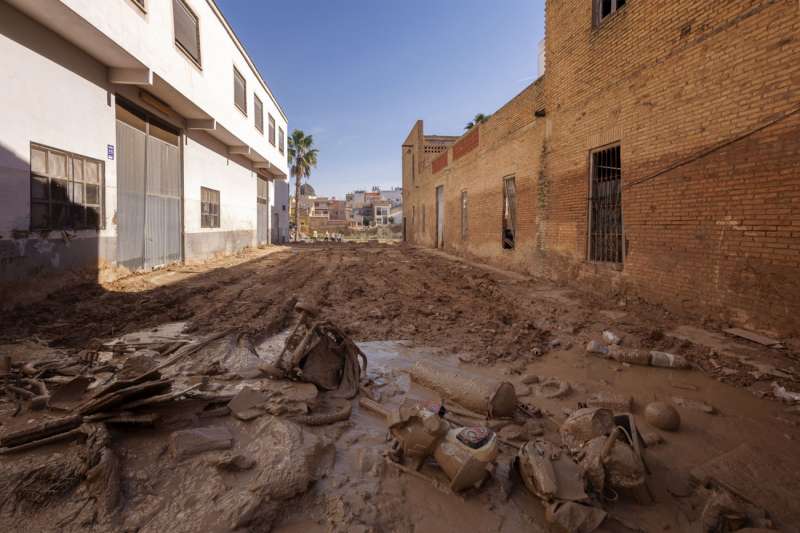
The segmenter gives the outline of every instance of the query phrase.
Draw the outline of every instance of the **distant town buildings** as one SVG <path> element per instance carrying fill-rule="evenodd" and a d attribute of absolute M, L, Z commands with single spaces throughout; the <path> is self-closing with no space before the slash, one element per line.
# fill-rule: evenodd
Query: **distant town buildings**
<path fill-rule="evenodd" d="M 346 194 L 345 199 L 317 196 L 313 188 L 307 184 L 301 185 L 300 206 L 300 232 L 307 234 L 313 231 L 326 231 L 337 232 L 348 228 L 355 229 L 379 226 L 401 225 L 403 220 L 402 188 L 383 189 L 374 186 L 370 191 L 358 190 Z M 291 220 L 294 221 L 295 198 L 291 198 Z"/>

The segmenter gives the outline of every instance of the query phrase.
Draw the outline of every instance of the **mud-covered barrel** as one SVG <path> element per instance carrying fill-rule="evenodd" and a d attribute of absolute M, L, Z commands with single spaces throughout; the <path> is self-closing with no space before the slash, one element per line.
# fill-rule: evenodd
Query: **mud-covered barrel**
<path fill-rule="evenodd" d="M 517 405 L 517 399 L 513 384 L 469 373 L 427 361 L 418 361 L 408 370 L 414 381 L 441 394 L 444 399 L 450 400 L 478 413 L 493 417 L 511 417 Z"/>

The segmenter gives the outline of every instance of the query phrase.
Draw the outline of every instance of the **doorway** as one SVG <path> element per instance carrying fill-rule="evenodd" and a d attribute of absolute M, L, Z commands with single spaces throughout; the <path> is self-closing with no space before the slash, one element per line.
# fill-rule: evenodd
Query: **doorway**
<path fill-rule="evenodd" d="M 118 99 L 116 110 L 117 148 L 117 262 L 132 271 L 152 269 L 182 260 L 182 191 L 180 137 L 179 130 L 159 120 L 133 105 Z"/>
<path fill-rule="evenodd" d="M 444 248 L 444 201 L 443 186 L 438 186 L 436 189 L 436 248 Z"/>
<path fill-rule="evenodd" d="M 259 246 L 269 244 L 269 205 L 268 182 L 265 178 L 257 177 L 257 243 Z"/>

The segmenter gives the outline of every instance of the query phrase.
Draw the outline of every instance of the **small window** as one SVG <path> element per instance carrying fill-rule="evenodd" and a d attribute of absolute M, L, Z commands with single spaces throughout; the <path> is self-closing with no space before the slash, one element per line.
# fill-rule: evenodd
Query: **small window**
<path fill-rule="evenodd" d="M 234 66 L 234 100 L 236 107 L 240 109 L 247 116 L 246 89 L 246 80 Z"/>
<path fill-rule="evenodd" d="M 425 232 L 425 225 L 426 219 L 425 221 L 426 215 L 425 207 L 424 203 L 421 207 L 421 226 L 422 232 Z"/>
<path fill-rule="evenodd" d="M 201 187 L 201 228 L 220 228 L 220 192 L 216 190 L 210 189 L 205 187 Z"/>
<path fill-rule="evenodd" d="M 516 200 L 515 177 L 508 177 L 504 179 L 503 190 L 503 216 L 502 239 L 502 245 L 504 249 L 514 249 L 515 245 L 516 213 Z"/>
<path fill-rule="evenodd" d="M 416 212 L 415 206 L 412 206 L 412 211 L 411 222 L 412 228 L 415 224 L 415 210 Z"/>
<path fill-rule="evenodd" d="M 279 148 L 280 153 L 283 154 L 285 153 L 285 136 L 284 132 L 282 128 L 278 128 L 278 132 Z"/>
<path fill-rule="evenodd" d="M 99 229 L 104 227 L 104 166 L 103 162 L 67 152 L 31 144 L 31 219 L 30 226 L 32 230 L 82 229 L 88 228 Z"/>
<path fill-rule="evenodd" d="M 594 151 L 591 155 L 591 177 L 589 207 L 590 224 L 588 257 L 590 261 L 617 263 L 622 263 L 623 257 L 623 232 L 621 182 L 621 160 L 620 145 Z"/>
<path fill-rule="evenodd" d="M 461 236 L 462 240 L 466 240 L 468 235 L 468 214 L 467 195 L 467 191 L 461 191 Z"/>
<path fill-rule="evenodd" d="M 187 5 L 183 0 L 173 0 L 173 11 L 175 40 L 179 47 L 196 63 L 200 66 L 201 60 L 200 47 L 199 24 L 198 18 Z"/>
<path fill-rule="evenodd" d="M 599 25 L 601 23 L 607 18 L 619 10 L 626 4 L 626 0 L 594 0 L 594 18 L 595 25 Z"/>
<path fill-rule="evenodd" d="M 254 108 L 255 126 L 258 131 L 263 134 L 264 130 L 263 109 L 263 104 L 256 94 L 254 94 Z"/>
<path fill-rule="evenodd" d="M 276 125 L 275 118 L 269 113 L 268 118 L 269 125 L 268 123 L 269 128 L 268 135 L 269 142 L 274 146 L 276 145 Z"/>

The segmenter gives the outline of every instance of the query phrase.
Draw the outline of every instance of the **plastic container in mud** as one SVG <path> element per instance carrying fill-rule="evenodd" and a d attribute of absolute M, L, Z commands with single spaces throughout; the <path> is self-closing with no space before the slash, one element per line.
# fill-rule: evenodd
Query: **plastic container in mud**
<path fill-rule="evenodd" d="M 438 464 L 451 480 L 450 488 L 457 492 L 477 485 L 484 480 L 488 473 L 487 466 L 496 459 L 498 453 L 496 435 L 492 430 L 484 427 L 467 427 L 450 430 L 444 440 L 439 444 L 434 452 L 434 456 Z"/>

